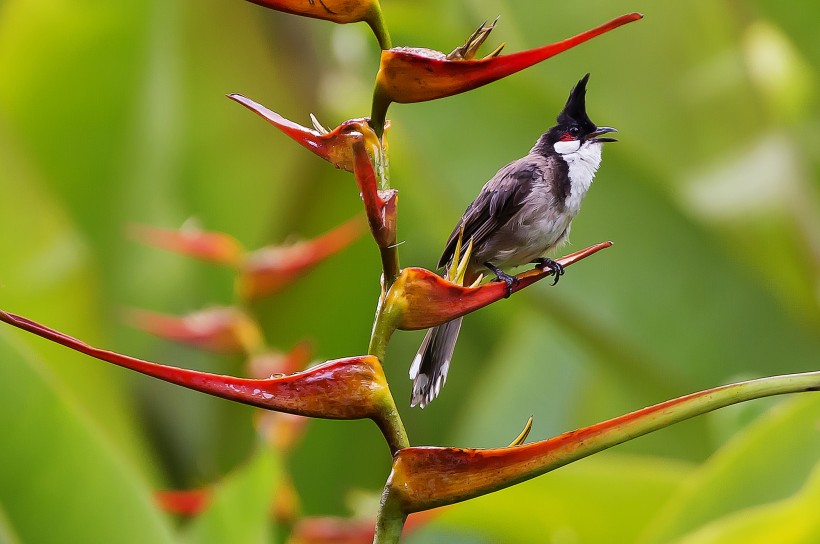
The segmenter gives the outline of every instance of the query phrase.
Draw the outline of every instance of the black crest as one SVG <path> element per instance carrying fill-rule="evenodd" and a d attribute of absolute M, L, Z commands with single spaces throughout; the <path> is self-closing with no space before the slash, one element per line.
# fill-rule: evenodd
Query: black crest
<path fill-rule="evenodd" d="M 588 73 L 574 86 L 563 109 L 556 119 L 558 124 L 564 126 L 572 124 L 579 124 L 585 133 L 593 132 L 597 126 L 591 121 L 586 112 L 585 101 L 586 87 L 590 74 Z"/>

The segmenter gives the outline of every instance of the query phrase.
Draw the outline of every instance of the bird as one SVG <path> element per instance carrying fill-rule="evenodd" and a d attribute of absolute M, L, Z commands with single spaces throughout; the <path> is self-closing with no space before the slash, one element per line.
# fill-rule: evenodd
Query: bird
<path fill-rule="evenodd" d="M 502 270 L 531 263 L 554 272 L 554 286 L 564 273 L 563 266 L 544 255 L 567 242 L 572 223 L 601 163 L 603 143 L 618 141 L 603 135 L 616 132 L 615 128 L 595 125 L 587 115 L 585 102 L 588 73 L 572 89 L 555 125 L 539 137 L 527 155 L 504 166 L 486 183 L 456 225 L 437 264 L 438 268 L 449 266 L 455 256 L 456 248 L 462 238 L 465 246 L 472 242 L 472 252 L 467 265 L 464 284 L 469 285 L 479 279 L 482 272 L 488 269 L 495 275 L 495 281 L 506 282 L 508 298 L 518 279 Z M 412 382 L 411 405 L 423 408 L 438 396 L 445 382 L 462 321 L 461 317 L 429 329 L 410 367 L 409 375 Z"/>

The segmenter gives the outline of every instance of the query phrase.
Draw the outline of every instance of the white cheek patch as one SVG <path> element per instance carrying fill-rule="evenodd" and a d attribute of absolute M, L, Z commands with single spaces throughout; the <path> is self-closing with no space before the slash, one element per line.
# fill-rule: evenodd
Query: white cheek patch
<path fill-rule="evenodd" d="M 559 141 L 554 144 L 554 148 L 556 152 L 563 155 L 573 153 L 578 151 L 580 147 L 580 140 L 572 140 L 570 141 Z"/>

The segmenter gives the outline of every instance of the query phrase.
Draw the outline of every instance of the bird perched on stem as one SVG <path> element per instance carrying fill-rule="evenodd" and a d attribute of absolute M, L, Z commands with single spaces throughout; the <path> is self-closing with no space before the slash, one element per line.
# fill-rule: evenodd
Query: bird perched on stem
<path fill-rule="evenodd" d="M 527 155 L 501 168 L 484 186 L 477 197 L 468 207 L 451 234 L 438 264 L 439 269 L 452 262 L 461 237 L 473 247 L 463 284 L 468 285 L 479 279 L 481 271 L 488 269 L 494 273 L 497 281 L 505 281 L 509 297 L 517 279 L 502 270 L 530 263 L 554 271 L 554 286 L 564 273 L 563 267 L 544 255 L 567 241 L 572 221 L 579 211 L 583 199 L 600 165 L 603 143 L 617 141 L 603 135 L 617 131 L 612 127 L 597 127 L 586 114 L 585 98 L 588 73 L 573 88 L 563 109 L 556 119 L 557 124 L 541 135 Z M 462 319 L 458 318 L 428 331 L 412 363 L 409 374 L 413 382 L 411 406 L 426 406 L 437 396 L 445 382 Z"/>

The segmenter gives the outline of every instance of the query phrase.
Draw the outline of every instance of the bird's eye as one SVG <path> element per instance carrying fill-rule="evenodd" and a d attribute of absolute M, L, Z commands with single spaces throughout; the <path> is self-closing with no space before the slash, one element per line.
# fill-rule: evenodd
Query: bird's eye
<path fill-rule="evenodd" d="M 561 135 L 560 140 L 566 142 L 577 140 L 579 138 L 580 128 L 576 125 L 571 126 Z"/>

